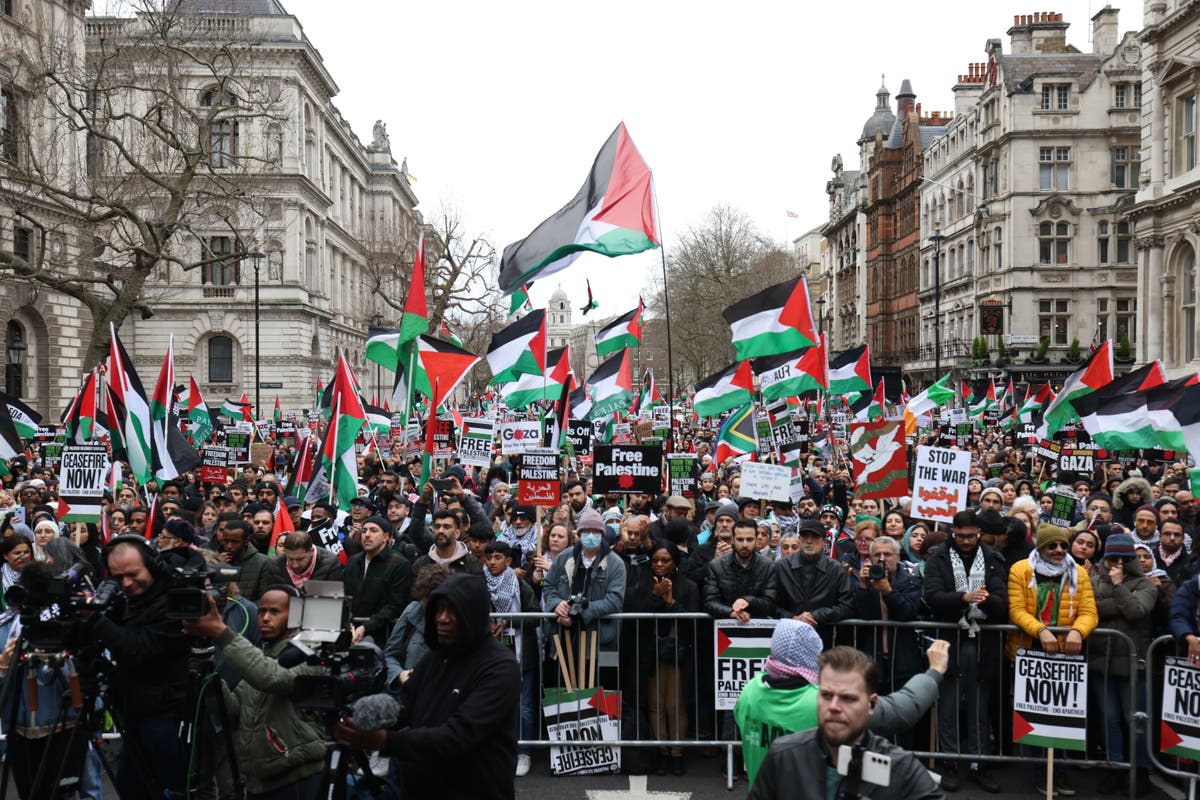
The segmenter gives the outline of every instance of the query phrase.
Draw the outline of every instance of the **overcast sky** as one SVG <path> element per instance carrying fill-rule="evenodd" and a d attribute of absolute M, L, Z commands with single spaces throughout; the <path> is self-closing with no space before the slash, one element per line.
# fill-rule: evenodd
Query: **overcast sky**
<path fill-rule="evenodd" d="M 882 73 L 893 95 L 908 77 L 925 111 L 953 109 L 951 87 L 970 62 L 983 60 L 986 39 L 1001 38 L 1008 53 L 1013 15 L 1058 10 L 1071 25 L 1068 42 L 1091 52 L 1090 16 L 1104 4 L 1095 0 L 1072 0 L 1047 7 L 999 0 L 979 5 L 953 0 L 909 2 L 663 2 L 468 2 L 388 3 L 375 1 L 281 0 L 298 18 L 342 91 L 333 101 L 366 144 L 376 118 L 386 122 L 396 161 L 406 157 L 423 212 L 431 216 L 445 198 L 459 207 L 471 229 L 488 233 L 500 247 L 524 235 L 575 195 L 605 138 L 622 119 L 654 174 L 666 248 L 718 203 L 744 210 L 767 238 L 793 238 L 827 220 L 826 184 L 833 155 L 842 153 L 847 170 L 858 168 L 857 140 L 874 104 Z M 603 317 L 628 310 L 660 261 L 657 252 L 615 259 L 588 255 L 533 290 L 534 305 L 544 304 L 559 281 L 580 307 L 589 277 Z M 1119 2 L 1121 33 L 1141 28 L 1141 2 Z"/>

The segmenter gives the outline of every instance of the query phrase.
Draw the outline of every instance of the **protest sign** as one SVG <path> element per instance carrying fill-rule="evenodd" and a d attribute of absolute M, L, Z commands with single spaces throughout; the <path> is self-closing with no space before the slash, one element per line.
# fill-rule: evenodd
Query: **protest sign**
<path fill-rule="evenodd" d="M 850 450 L 852 455 L 854 482 L 854 497 L 862 499 L 898 498 L 908 494 L 908 477 L 905 427 L 902 420 L 887 420 L 865 423 L 856 422 L 851 424 L 850 439 Z"/>
<path fill-rule="evenodd" d="M 109 460 L 105 446 L 67 444 L 62 447 L 59 475 L 59 489 L 58 516 L 60 521 L 98 523 L 100 519 L 102 498 L 105 490 L 105 477 L 109 468 Z"/>
<path fill-rule="evenodd" d="M 635 439 L 632 424 L 628 422 L 614 423 L 613 430 L 613 443 L 618 444 L 629 444 L 634 443 Z"/>
<path fill-rule="evenodd" d="M 246 422 L 238 422 L 234 426 L 225 428 L 225 446 L 230 449 L 231 464 L 248 464 L 250 460 L 250 446 L 253 434 L 253 424 Z"/>
<path fill-rule="evenodd" d="M 765 457 L 769 455 L 772 445 L 772 432 L 770 422 L 765 414 L 756 414 L 755 419 L 758 453 L 760 457 Z"/>
<path fill-rule="evenodd" d="M 1077 446 L 1064 446 L 1060 449 L 1058 461 L 1058 478 L 1060 483 L 1070 482 L 1080 478 L 1090 481 L 1095 465 L 1095 446 L 1075 445 Z"/>
<path fill-rule="evenodd" d="M 477 466 L 487 469 L 491 464 L 491 456 L 494 433 L 494 426 L 492 422 L 485 419 L 471 418 L 464 418 L 460 434 L 458 454 L 461 463 L 466 466 Z"/>
<path fill-rule="evenodd" d="M 634 432 L 636 443 L 645 443 L 647 439 L 653 438 L 654 434 L 653 423 L 649 420 L 639 420 L 634 426 Z"/>
<path fill-rule="evenodd" d="M 652 415 L 653 425 L 655 429 L 667 429 L 671 428 L 670 409 L 667 405 L 652 406 Z"/>
<path fill-rule="evenodd" d="M 542 708 L 549 740 L 559 742 L 606 742 L 620 740 L 620 692 L 604 692 L 603 687 L 568 692 L 560 689 L 547 689 L 542 700 Z M 551 768 L 555 775 L 580 775 L 619 772 L 621 763 L 620 747 L 583 747 L 564 745 L 552 745 L 550 749 Z"/>
<path fill-rule="evenodd" d="M 200 468 L 200 478 L 202 482 L 224 484 L 228 473 L 227 469 L 230 464 L 230 449 L 222 446 L 204 446 L 201 451 L 202 462 Z"/>
<path fill-rule="evenodd" d="M 642 445 L 604 445 L 594 447 L 593 480 L 593 491 L 598 494 L 615 493 L 644 493 L 655 495 L 661 492 L 663 487 L 662 464 L 662 447 Z"/>
<path fill-rule="evenodd" d="M 745 684 L 764 668 L 765 660 L 771 653 L 770 643 L 777 621 L 772 619 L 752 619 L 744 624 L 732 619 L 719 619 L 714 622 L 714 645 L 715 709 L 732 711 Z"/>
<path fill-rule="evenodd" d="M 61 464 L 64 442 L 54 441 L 43 443 L 39 445 L 40 456 L 43 466 L 52 471 L 56 471 L 60 468 Z"/>
<path fill-rule="evenodd" d="M 1164 668 L 1161 719 L 1161 751 L 1172 755 L 1200 761 L 1200 669 L 1190 665 L 1184 658 L 1166 657 Z"/>
<path fill-rule="evenodd" d="M 575 454 L 579 456 L 590 455 L 594 428 L 592 421 L 570 419 L 566 436 L 572 447 Z"/>
<path fill-rule="evenodd" d="M 1057 442 L 1046 440 L 1042 440 L 1033 447 L 1033 454 L 1049 462 L 1057 463 L 1061 450 L 1061 445 Z"/>
<path fill-rule="evenodd" d="M 531 448 L 522 454 L 516 466 L 515 474 L 518 485 L 518 504 L 549 507 L 560 503 L 560 475 L 557 451 L 547 448 Z"/>
<path fill-rule="evenodd" d="M 682 496 L 690 499 L 695 497 L 695 482 L 698 460 L 696 454 L 682 453 L 672 453 L 667 455 L 669 485 L 667 494 Z"/>
<path fill-rule="evenodd" d="M 537 421 L 512 421 L 499 423 L 498 430 L 502 453 L 506 455 L 525 453 L 528 449 L 541 447 L 542 442 L 541 424 Z"/>
<path fill-rule="evenodd" d="M 806 476 L 799 472 L 791 477 L 789 484 L 789 498 L 794 504 L 798 504 L 807 492 Z"/>
<path fill-rule="evenodd" d="M 1079 499 L 1071 487 L 1067 486 L 1056 486 L 1050 494 L 1053 499 L 1053 503 L 1050 511 L 1049 520 L 1050 524 L 1062 527 L 1068 527 L 1073 525 L 1078 505 Z"/>
<path fill-rule="evenodd" d="M 790 483 L 792 475 L 791 467 L 748 461 L 741 465 L 741 481 L 740 496 L 758 499 L 785 501 L 790 499 Z"/>
<path fill-rule="evenodd" d="M 1084 751 L 1086 747 L 1087 721 L 1087 685 L 1088 673 L 1086 657 L 1082 655 L 1051 654 L 1019 647 L 1016 658 L 1013 703 L 1013 741 L 1021 744 L 1060 749 Z"/>
<path fill-rule="evenodd" d="M 966 507 L 971 456 L 969 451 L 958 451 L 921 445 L 917 449 L 913 493 L 912 516 L 937 522 L 950 522 L 956 513 Z"/>

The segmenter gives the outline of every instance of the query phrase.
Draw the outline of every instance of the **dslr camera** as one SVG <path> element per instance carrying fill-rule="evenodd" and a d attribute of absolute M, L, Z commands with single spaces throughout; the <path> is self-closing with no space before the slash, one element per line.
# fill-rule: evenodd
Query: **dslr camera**
<path fill-rule="evenodd" d="M 208 597 L 216 601 L 218 609 L 223 611 L 225 603 L 225 592 L 215 584 L 221 584 L 236 580 L 240 575 L 240 567 L 225 565 L 218 565 L 207 571 L 194 569 L 176 569 L 172 576 L 172 584 L 166 594 L 166 618 L 174 620 L 197 619 L 207 614 L 209 609 Z"/>
<path fill-rule="evenodd" d="M 871 581 L 883 580 L 887 575 L 887 569 L 884 564 L 876 562 L 877 563 L 871 563 L 868 567 L 868 576 Z"/>
<path fill-rule="evenodd" d="M 581 617 L 584 610 L 589 606 L 590 599 L 581 593 L 570 595 L 567 599 L 569 608 L 568 612 L 568 616 L 577 619 Z"/>
<path fill-rule="evenodd" d="M 67 650 L 80 650 L 94 638 L 85 630 L 91 626 L 84 612 L 102 612 L 108 609 L 119 595 L 119 584 L 114 580 L 105 580 L 97 586 L 92 583 L 89 566 L 81 562 L 76 563 L 46 580 L 32 580 L 19 582 L 9 587 L 4 596 L 7 607 L 19 609 L 23 638 L 27 647 L 44 652 L 59 652 Z"/>

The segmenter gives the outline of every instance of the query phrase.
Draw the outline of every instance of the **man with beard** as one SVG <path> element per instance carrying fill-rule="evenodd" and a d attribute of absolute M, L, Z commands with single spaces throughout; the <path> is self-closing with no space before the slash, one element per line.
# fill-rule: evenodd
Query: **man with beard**
<path fill-rule="evenodd" d="M 570 508 L 574 525 L 578 527 L 581 514 L 590 506 L 589 500 L 584 485 L 581 481 L 571 481 L 564 488 L 563 493 Z"/>
<path fill-rule="evenodd" d="M 989 728 L 988 712 L 998 674 L 997 666 L 1000 655 L 1000 634 L 979 630 L 981 624 L 1001 624 L 1008 621 L 1007 579 L 1008 571 L 1002 554 L 981 542 L 981 531 L 975 510 L 967 509 L 956 514 L 952 521 L 952 535 L 949 543 L 929 551 L 924 574 L 923 598 L 935 621 L 958 623 L 965 633 L 942 631 L 940 637 L 958 641 L 950 656 L 952 667 L 943 683 L 939 700 L 937 726 L 939 750 L 950 753 L 982 754 L 988 742 Z M 989 792 L 999 791 L 996 780 L 989 772 L 974 765 L 970 772 L 976 783 Z M 960 783 L 957 765 L 951 760 L 943 773 L 941 786 L 948 791 L 956 791 Z M 961 711 L 965 705 L 967 730 L 960 733 Z"/>
<path fill-rule="evenodd" d="M 736 522 L 733 528 L 732 552 L 715 558 L 708 564 L 703 587 L 703 610 L 718 619 L 733 618 L 744 624 L 752 618 L 768 618 L 774 613 L 774 605 L 766 594 L 773 564 L 770 559 L 756 552 L 755 543 L 757 526 L 753 521 L 743 519 Z"/>
<path fill-rule="evenodd" d="M 536 508 L 532 506 L 518 506 L 513 510 L 510 524 L 503 529 L 498 537 L 494 537 L 510 546 L 513 566 L 519 579 L 524 579 L 531 570 L 529 566 L 537 551 L 537 543 Z"/>
<path fill-rule="evenodd" d="M 817 728 L 781 737 L 772 744 L 758 772 L 747 800 L 770 800 L 795 797 L 800 787 L 828 787 L 823 795 L 856 798 L 870 786 L 869 796 L 882 800 L 941 800 L 944 796 L 922 764 L 910 754 L 868 730 L 869 719 L 876 706 L 879 675 L 878 666 L 863 653 L 851 647 L 839 646 L 823 652 L 818 659 Z M 853 775 L 842 777 L 836 774 L 839 750 L 843 744 L 890 758 L 890 780 L 887 786 L 861 785 Z"/>
<path fill-rule="evenodd" d="M 699 587 L 703 587 L 706 571 L 710 562 L 715 558 L 731 552 L 734 525 L 738 518 L 736 506 L 731 503 L 724 503 L 715 513 L 711 535 L 706 541 L 687 554 L 680 570 Z"/>
<path fill-rule="evenodd" d="M 784 559 L 774 562 L 772 574 L 766 593 L 775 606 L 777 617 L 790 617 L 814 626 L 827 644 L 831 641 L 833 624 L 850 617 L 853 611 L 853 589 L 849 575 L 840 565 L 826 554 L 824 530 L 818 522 L 810 519 L 802 521 L 800 528 L 800 550 Z"/>
<path fill-rule="evenodd" d="M 407 604 L 410 584 L 410 564 L 404 556 L 391 547 L 391 526 L 384 517 L 372 516 L 363 521 L 361 529 L 362 551 L 349 558 L 343 573 L 343 582 L 346 595 L 352 599 L 353 643 L 357 643 L 366 637 L 371 637 L 377 644 L 386 642 L 388 632 Z"/>
<path fill-rule="evenodd" d="M 465 573 L 482 576 L 482 565 L 470 552 L 468 548 L 460 539 L 461 532 L 458 514 L 448 509 L 441 509 L 434 513 L 432 522 L 434 543 L 426 554 L 417 559 L 413 567 L 413 573 L 419 572 L 428 563 L 440 563 L 445 565 L 454 573 Z"/>
<path fill-rule="evenodd" d="M 814 498 L 810 495 L 805 494 L 799 501 L 797 514 L 800 519 L 813 519 L 818 517 L 818 507 Z"/>

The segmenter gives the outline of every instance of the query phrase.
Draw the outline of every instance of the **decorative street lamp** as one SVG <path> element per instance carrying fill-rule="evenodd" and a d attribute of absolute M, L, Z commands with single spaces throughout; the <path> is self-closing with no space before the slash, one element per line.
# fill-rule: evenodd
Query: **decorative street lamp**
<path fill-rule="evenodd" d="M 819 326 L 818 334 L 824 334 L 824 312 L 826 301 L 823 297 L 819 297 L 816 301 L 818 308 L 818 328 Z"/>
<path fill-rule="evenodd" d="M 936 225 L 930 239 L 935 248 L 934 257 L 934 323 L 935 345 L 935 368 L 934 381 L 939 380 L 941 376 L 940 362 L 941 350 L 940 344 L 941 340 L 940 301 L 941 288 L 940 277 L 940 249 L 944 237 L 940 230 L 940 225 Z"/>
<path fill-rule="evenodd" d="M 27 346 L 23 341 L 20 328 L 15 324 L 10 324 L 7 331 L 6 356 L 6 391 L 11 397 L 18 398 L 22 394 L 21 387 L 21 367 Z"/>
<path fill-rule="evenodd" d="M 255 276 L 254 291 L 255 348 L 255 415 L 261 414 L 261 372 L 260 321 L 260 265 L 263 255 L 260 251 L 248 254 L 254 261 L 254 272 Z"/>

